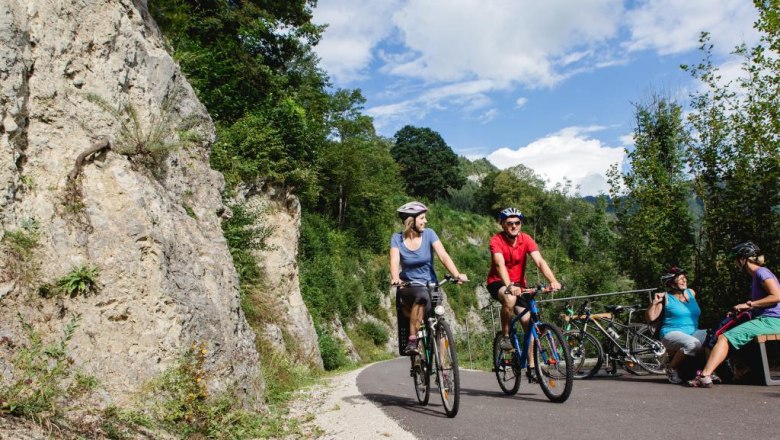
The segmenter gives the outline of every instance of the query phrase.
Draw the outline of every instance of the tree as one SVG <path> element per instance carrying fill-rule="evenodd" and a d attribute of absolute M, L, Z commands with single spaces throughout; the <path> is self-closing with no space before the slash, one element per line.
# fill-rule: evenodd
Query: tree
<path fill-rule="evenodd" d="M 691 128 L 696 135 L 687 146 L 696 192 L 703 205 L 701 236 L 697 243 L 697 258 L 702 280 L 714 300 L 705 312 L 712 318 L 742 299 L 747 286 L 746 278 L 724 259 L 724 252 L 738 242 L 752 240 L 763 249 L 776 253 L 780 246 L 780 160 L 780 62 L 778 56 L 780 37 L 779 7 L 776 2 L 754 1 L 760 13 L 755 27 L 762 33 L 761 42 L 753 48 L 738 46 L 735 53 L 743 57 L 742 76 L 728 84 L 724 82 L 712 62 L 712 46 L 706 33 L 700 38 L 703 59 L 697 66 L 682 66 L 706 86 L 706 90 L 692 96 L 693 113 L 688 117 Z"/>
<path fill-rule="evenodd" d="M 446 143 L 438 133 L 428 128 L 420 128 L 407 125 L 398 131 L 394 136 L 395 144 L 391 150 L 392 157 L 398 165 L 408 193 L 416 197 L 426 197 L 433 201 L 446 197 L 450 188 L 459 190 L 465 183 L 465 178 L 460 170 L 458 157 Z"/>
<path fill-rule="evenodd" d="M 620 258 L 623 267 L 642 288 L 658 286 L 658 277 L 664 266 L 673 265 L 689 267 L 692 262 L 693 237 L 692 222 L 688 206 L 689 186 L 685 179 L 683 158 L 686 136 L 681 115 L 681 106 L 655 94 L 648 104 L 635 104 L 636 125 L 634 129 L 635 147 L 633 151 L 626 150 L 632 168 L 622 175 L 615 165 L 610 172 L 611 194 L 615 202 L 618 229 L 620 236 L 618 243 Z"/>

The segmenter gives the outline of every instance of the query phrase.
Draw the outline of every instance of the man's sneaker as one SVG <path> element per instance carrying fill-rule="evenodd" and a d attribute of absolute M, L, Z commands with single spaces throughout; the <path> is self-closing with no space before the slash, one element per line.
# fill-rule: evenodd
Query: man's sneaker
<path fill-rule="evenodd" d="M 531 369 L 527 370 L 526 373 L 527 378 L 529 383 L 540 383 L 536 374 L 536 370 L 531 367 Z"/>
<path fill-rule="evenodd" d="M 499 341 L 499 348 L 503 350 L 512 350 L 514 349 L 511 342 L 510 338 L 507 336 L 502 336 L 500 340 Z"/>
<path fill-rule="evenodd" d="M 407 355 L 417 354 L 419 353 L 418 348 L 418 340 L 416 339 L 410 339 L 407 344 L 403 352 Z"/>
<path fill-rule="evenodd" d="M 696 376 L 693 380 L 688 381 L 688 385 L 691 387 L 707 388 L 711 388 L 714 384 L 710 375 L 705 376 L 699 371 Z"/>
<path fill-rule="evenodd" d="M 675 384 L 679 384 L 683 381 L 682 380 L 679 375 L 677 370 L 672 368 L 667 368 L 666 370 L 666 374 L 670 383 Z"/>

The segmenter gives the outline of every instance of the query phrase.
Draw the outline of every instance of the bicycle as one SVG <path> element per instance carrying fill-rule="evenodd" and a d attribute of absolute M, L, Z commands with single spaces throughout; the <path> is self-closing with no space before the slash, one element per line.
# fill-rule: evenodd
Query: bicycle
<path fill-rule="evenodd" d="M 590 378 L 598 372 L 603 364 L 607 364 L 607 373 L 616 374 L 619 363 L 627 372 L 641 376 L 645 371 L 654 374 L 664 374 L 665 368 L 664 356 L 665 348 L 660 342 L 647 335 L 653 330 L 645 324 L 631 323 L 632 314 L 640 309 L 641 305 L 624 306 L 618 305 L 606 306 L 607 313 L 593 314 L 586 299 L 582 305 L 578 315 L 573 315 L 571 307 L 567 307 L 567 313 L 564 317 L 565 323 L 573 325 L 576 329 L 565 331 L 564 336 L 567 341 L 574 364 L 575 378 L 584 379 Z M 588 324 L 593 324 L 605 341 L 604 347 L 595 336 L 587 332 Z M 621 322 L 615 317 L 625 311 L 629 312 L 627 321 Z"/>
<path fill-rule="evenodd" d="M 520 313 L 516 313 L 511 321 L 509 336 L 513 349 L 509 350 L 501 349 L 500 344 L 502 333 L 498 332 L 493 342 L 493 356 L 494 369 L 499 386 L 506 395 L 515 395 L 520 387 L 522 371 L 526 369 L 529 383 L 533 382 L 534 373 L 544 393 L 549 400 L 558 403 L 566 401 L 571 393 L 573 385 L 573 363 L 560 329 L 554 324 L 541 322 L 534 296 L 539 293 L 552 291 L 541 286 L 531 289 L 522 289 L 521 296 L 527 300 L 529 306 Z M 524 335 L 520 319 L 526 314 L 531 314 L 528 329 Z M 529 349 L 532 345 L 534 367 L 529 364 Z"/>
<path fill-rule="evenodd" d="M 422 405 L 428 405 L 430 392 L 430 376 L 435 374 L 437 386 L 439 390 L 446 416 L 451 418 L 456 416 L 459 408 L 460 387 L 458 362 L 455 347 L 455 342 L 450 328 L 444 316 L 445 309 L 441 303 L 442 299 L 440 287 L 447 282 L 456 281 L 448 275 L 443 281 L 433 284 L 429 282 L 425 284 L 410 282 L 403 285 L 417 285 L 426 287 L 428 294 L 430 307 L 426 312 L 425 318 L 418 332 L 419 353 L 412 354 L 410 358 L 411 364 L 410 374 L 413 379 L 417 400 Z"/>

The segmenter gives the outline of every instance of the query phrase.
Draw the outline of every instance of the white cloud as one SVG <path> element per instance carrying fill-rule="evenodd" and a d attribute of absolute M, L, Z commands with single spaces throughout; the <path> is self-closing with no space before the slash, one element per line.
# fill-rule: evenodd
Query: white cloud
<path fill-rule="evenodd" d="M 570 64 L 586 56 L 591 46 L 601 44 L 617 34 L 622 0 L 578 0 L 575 7 L 570 0 L 550 0 L 543 2 L 532 0 L 410 0 L 393 15 L 393 21 L 398 28 L 408 50 L 417 55 L 414 59 L 387 66 L 388 72 L 396 75 L 420 78 L 430 81 L 459 81 L 476 77 L 520 83 L 530 87 L 552 86 L 562 78 L 557 66 Z"/>
<path fill-rule="evenodd" d="M 574 185 L 580 185 L 580 195 L 592 195 L 609 191 L 605 177 L 606 171 L 613 163 L 623 163 L 624 153 L 623 148 L 614 148 L 604 145 L 601 141 L 584 136 L 603 127 L 591 126 L 593 127 L 568 127 L 558 132 L 535 141 L 526 146 L 517 149 L 501 148 L 488 155 L 487 159 L 501 170 L 521 163 L 530 168 L 553 184 L 563 182 L 565 178 L 571 180 Z"/>
<path fill-rule="evenodd" d="M 381 132 L 383 128 L 399 126 L 410 122 L 415 118 L 422 118 L 431 111 L 444 109 L 453 106 L 460 109 L 468 116 L 490 106 L 492 102 L 487 93 L 505 89 L 507 84 L 488 80 L 476 80 L 455 83 L 433 88 L 422 93 L 417 97 L 399 102 L 367 108 L 366 113 L 374 118 L 375 125 Z M 497 111 L 482 111 L 475 119 L 485 122 L 496 116 Z"/>
<path fill-rule="evenodd" d="M 630 134 L 627 134 L 619 137 L 619 140 L 624 147 L 634 146 L 635 142 L 633 133 Z"/>
<path fill-rule="evenodd" d="M 314 24 L 328 24 L 325 35 L 315 49 L 321 60 L 321 65 L 337 83 L 346 83 L 363 78 L 367 75 L 366 69 L 374 59 L 373 50 L 378 43 L 392 35 L 394 28 L 388 17 L 400 6 L 402 0 L 385 0 L 373 2 L 358 0 L 329 0 L 319 2 L 314 12 Z"/>
<path fill-rule="evenodd" d="M 521 97 L 516 100 L 516 104 L 517 108 L 521 108 L 527 104 L 528 100 L 528 99 L 524 97 Z"/>
<path fill-rule="evenodd" d="M 624 46 L 630 51 L 653 50 L 663 55 L 683 52 L 697 48 L 701 31 L 709 31 L 716 50 L 722 53 L 729 53 L 739 42 L 754 43 L 758 41 L 758 34 L 752 26 L 758 17 L 756 9 L 752 2 L 744 0 L 721 0 L 715 3 L 711 0 L 645 0 L 641 6 L 626 13 L 626 22 L 632 37 Z"/>

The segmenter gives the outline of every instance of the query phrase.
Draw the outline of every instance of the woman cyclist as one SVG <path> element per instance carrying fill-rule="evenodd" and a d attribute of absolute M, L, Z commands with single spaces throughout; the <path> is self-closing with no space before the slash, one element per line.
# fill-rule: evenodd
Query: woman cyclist
<path fill-rule="evenodd" d="M 770 270 L 765 267 L 765 259 L 759 248 L 752 242 L 748 241 L 737 245 L 730 251 L 729 255 L 743 272 L 752 278 L 751 295 L 751 300 L 735 305 L 733 311 L 751 310 L 753 318 L 725 332 L 719 336 L 710 354 L 703 370 L 699 372 L 695 378 L 687 383 L 692 387 L 711 388 L 713 383 L 712 375 L 715 370 L 728 356 L 729 348 L 739 349 L 759 335 L 780 333 L 780 284 L 777 278 Z"/>
<path fill-rule="evenodd" d="M 425 227 L 427 222 L 426 213 L 429 209 L 420 202 L 415 201 L 404 204 L 396 210 L 403 223 L 404 231 L 392 234 L 390 250 L 390 264 L 391 284 L 398 286 L 397 293 L 405 310 L 409 310 L 409 339 L 405 349 L 405 354 L 417 353 L 417 331 L 426 309 L 429 305 L 426 284 L 437 282 L 433 261 L 434 252 L 448 271 L 460 283 L 468 280 L 467 276 L 459 272 L 434 230 Z"/>
<path fill-rule="evenodd" d="M 666 373 L 671 383 L 678 384 L 682 382 L 677 369 L 686 357 L 696 356 L 702 348 L 706 334 L 706 330 L 698 328 L 698 323 L 701 312 L 694 290 L 687 287 L 686 271 L 676 266 L 665 269 L 661 277 L 661 281 L 668 290 L 664 293 L 656 293 L 651 305 L 646 311 L 646 319 L 650 322 L 662 319 L 659 334 L 662 343 L 673 356 L 667 367 Z"/>

